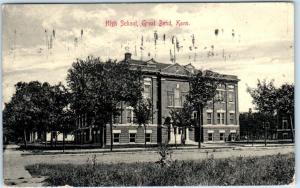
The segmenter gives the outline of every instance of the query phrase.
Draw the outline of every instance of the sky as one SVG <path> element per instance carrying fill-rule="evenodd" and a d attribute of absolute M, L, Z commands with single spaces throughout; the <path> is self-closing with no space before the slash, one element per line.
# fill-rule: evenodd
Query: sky
<path fill-rule="evenodd" d="M 9 102 L 15 90 L 14 85 L 19 81 L 29 82 L 35 80 L 55 84 L 59 82 L 66 83 L 67 72 L 77 58 L 85 58 L 90 55 L 101 58 L 103 60 L 110 59 L 123 60 L 125 51 L 132 53 L 132 58 L 147 60 L 152 58 L 159 62 L 170 63 L 170 54 L 174 57 L 174 46 L 171 41 L 173 36 L 177 39 L 179 49 L 175 48 L 176 62 L 182 65 L 191 64 L 200 69 L 208 69 L 225 74 L 236 75 L 239 79 L 239 104 L 240 112 L 246 112 L 250 108 L 254 108 L 251 97 L 247 92 L 247 87 L 255 87 L 258 79 L 274 80 L 276 86 L 286 83 L 294 83 L 294 8 L 292 3 L 276 3 L 199 3 L 159 4 L 155 3 L 141 4 L 49 4 L 3 5 L 3 55 L 2 59 L 3 75 L 3 102 Z M 136 22 L 138 26 L 122 26 L 121 23 Z M 159 26 L 160 21 L 172 22 L 172 25 Z M 116 21 L 118 26 L 105 25 Z M 154 26 L 148 25 L 152 20 L 156 22 Z M 157 34 L 156 45 L 154 33 Z"/>

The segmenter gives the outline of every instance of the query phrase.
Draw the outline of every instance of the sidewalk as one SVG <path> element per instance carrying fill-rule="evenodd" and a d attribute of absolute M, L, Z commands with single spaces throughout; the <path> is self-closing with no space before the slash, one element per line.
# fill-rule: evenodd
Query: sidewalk
<path fill-rule="evenodd" d="M 23 186 L 27 187 L 36 186 L 41 186 L 43 185 L 42 180 L 43 182 L 45 178 L 41 177 L 37 178 L 33 178 L 30 174 L 25 168 L 25 166 L 23 162 L 22 161 L 22 151 L 15 150 L 19 147 L 16 145 L 10 145 L 5 149 L 3 157 L 3 178 L 5 185 L 10 186 Z"/>
<path fill-rule="evenodd" d="M 106 148 L 86 149 L 69 149 L 64 151 L 60 150 L 52 150 L 30 151 L 24 151 L 22 155 L 45 155 L 66 154 L 73 154 L 102 153 L 121 152 L 126 153 L 130 153 L 142 151 L 147 152 L 156 152 L 160 149 L 157 147 L 152 147 L 144 148 L 138 147 L 140 148 L 115 148 L 111 151 L 110 152 L 110 148 Z M 223 151 L 227 149 L 233 149 L 240 150 L 250 148 L 263 148 L 277 147 L 288 146 L 292 146 L 295 144 L 267 144 L 267 147 L 263 144 L 254 144 L 252 147 L 252 144 L 237 144 L 217 143 L 201 143 L 201 147 L 200 152 L 206 153 L 204 152 L 211 150 L 217 151 L 215 150 L 222 150 Z M 185 145 L 187 146 L 178 145 L 177 148 L 175 146 L 169 147 L 169 149 L 174 150 L 199 150 L 198 145 Z"/>

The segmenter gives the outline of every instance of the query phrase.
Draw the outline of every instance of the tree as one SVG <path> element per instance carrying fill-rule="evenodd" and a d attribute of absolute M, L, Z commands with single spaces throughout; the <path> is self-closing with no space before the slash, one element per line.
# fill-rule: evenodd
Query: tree
<path fill-rule="evenodd" d="M 53 131 L 57 131 L 59 125 L 61 121 L 63 108 L 67 105 L 67 91 L 65 87 L 60 83 L 58 85 L 52 86 L 48 82 L 42 83 L 37 81 L 33 81 L 28 83 L 23 82 L 19 82 L 15 85 L 16 91 L 12 98 L 10 102 L 5 105 L 4 114 L 4 118 L 5 126 L 10 128 L 19 133 L 21 131 L 22 131 L 25 148 L 27 145 L 27 134 L 33 131 L 43 132 L 47 133 L 48 130 Z M 46 139 L 45 142 L 46 145 Z"/>
<path fill-rule="evenodd" d="M 58 129 L 63 135 L 63 153 L 65 149 L 65 139 L 66 135 L 74 130 L 75 118 L 74 110 L 73 112 L 69 107 L 65 107 L 61 115 L 61 121 L 60 125 Z"/>
<path fill-rule="evenodd" d="M 52 130 L 55 134 L 55 145 L 56 147 L 57 137 L 57 133 L 58 131 L 63 134 L 63 149 L 64 151 L 65 143 L 65 136 L 76 128 L 74 127 L 75 123 L 75 117 L 74 113 L 70 107 L 71 95 L 67 88 L 61 83 L 58 84 L 53 86 L 51 86 L 49 95 L 50 101 L 49 106 L 48 104 L 49 109 L 48 111 L 51 124 L 50 129 L 52 133 Z M 53 135 L 51 132 L 51 144 L 53 139 L 52 137 Z"/>
<path fill-rule="evenodd" d="M 23 138 L 23 130 L 22 132 L 19 126 L 17 126 L 16 121 L 13 110 L 13 107 L 11 102 L 5 104 L 5 107 L 3 111 L 3 143 L 7 143 L 13 141 L 11 142 L 19 143 L 20 139 L 18 138 Z"/>
<path fill-rule="evenodd" d="M 181 140 L 184 141 L 185 141 L 186 138 L 184 137 L 185 133 L 187 127 L 192 127 L 190 126 L 194 125 L 194 121 L 191 116 L 192 116 L 192 112 L 194 111 L 194 107 L 187 102 L 186 101 L 183 105 L 183 108 L 175 108 L 171 109 L 170 114 L 172 122 L 173 127 L 179 127 L 183 131 Z M 177 145 L 176 136 L 177 132 L 175 132 L 175 144 L 177 148 Z"/>
<path fill-rule="evenodd" d="M 294 85 L 284 84 L 281 87 L 277 88 L 274 85 L 274 79 L 269 82 L 265 80 L 261 81 L 259 79 L 256 88 L 252 88 L 248 87 L 247 90 L 253 99 L 253 104 L 255 104 L 256 108 L 259 112 L 263 114 L 264 118 L 264 122 L 266 122 L 271 125 L 274 120 L 274 116 L 287 115 L 290 117 L 291 126 L 292 130 L 292 134 L 294 134 L 293 129 L 293 117 L 292 119 L 294 112 Z"/>
<path fill-rule="evenodd" d="M 202 115 L 203 109 L 207 104 L 208 101 L 212 99 L 216 95 L 217 91 L 217 85 L 221 83 L 221 79 L 218 78 L 219 76 L 220 75 L 211 71 L 204 71 L 206 72 L 199 71 L 198 73 L 191 76 L 189 81 L 190 91 L 189 89 L 189 94 L 187 96 L 187 101 L 189 101 L 194 107 L 197 111 L 198 117 L 197 115 L 198 121 L 197 119 L 199 130 L 199 136 L 198 147 L 201 148 L 201 137 L 202 119 Z"/>
<path fill-rule="evenodd" d="M 253 104 L 255 104 L 258 111 L 259 110 L 265 118 L 265 121 L 261 122 L 264 130 L 264 135 L 265 145 L 266 147 L 267 133 L 267 125 L 270 125 L 270 122 L 274 115 L 275 111 L 275 102 L 277 97 L 276 94 L 276 90 L 274 84 L 274 80 L 271 80 L 268 84 L 265 79 L 262 81 L 258 80 L 257 87 L 258 88 L 250 88 L 248 87 L 247 91 L 249 92 L 253 99 Z"/>
<path fill-rule="evenodd" d="M 152 107 L 151 100 L 149 99 L 142 99 L 137 102 L 137 103 L 134 107 L 133 111 L 135 114 L 137 123 L 142 126 L 144 126 L 144 139 L 145 137 L 144 143 L 145 149 L 146 147 L 146 129 L 147 125 L 149 122 L 152 116 Z"/>
<path fill-rule="evenodd" d="M 43 107 L 41 104 L 43 97 L 43 93 L 41 89 L 41 82 L 33 81 L 28 83 L 22 82 L 18 82 L 15 86 L 17 91 L 13 95 L 11 101 L 5 105 L 4 121 L 7 127 L 11 127 L 17 132 L 23 132 L 23 138 L 25 149 L 27 146 L 27 135 L 30 131 L 41 129 L 43 113 L 44 113 Z"/>
<path fill-rule="evenodd" d="M 274 85 L 274 80 L 272 80 L 268 83 L 264 80 L 262 81 L 258 80 L 256 88 L 252 88 L 248 87 L 247 90 L 250 94 L 253 99 L 253 104 L 255 104 L 256 108 L 256 109 L 265 114 L 271 116 L 274 114 L 276 107 L 275 107 L 277 96 L 276 89 Z"/>
<path fill-rule="evenodd" d="M 132 70 L 128 64 L 129 63 L 123 62 L 117 63 L 116 61 L 110 60 L 103 62 L 98 58 L 89 57 L 85 60 L 78 59 L 77 62 L 73 63 L 72 67 L 68 72 L 67 81 L 72 93 L 73 98 L 71 107 L 75 110 L 76 114 L 87 113 L 91 115 L 95 121 L 97 127 L 101 128 L 103 135 L 106 123 L 110 123 L 111 141 L 111 151 L 113 146 L 112 129 L 113 119 L 113 115 L 119 112 L 118 105 L 121 101 L 131 106 L 135 106 L 138 100 L 140 100 L 142 96 L 142 89 L 141 74 L 140 70 Z"/>
<path fill-rule="evenodd" d="M 283 84 L 281 87 L 276 90 L 276 94 L 277 98 L 276 103 L 276 108 L 278 112 L 278 114 L 285 114 L 289 117 L 291 126 L 292 136 L 293 142 L 294 140 L 294 128 L 293 124 L 294 108 L 294 85 L 292 84 Z"/>

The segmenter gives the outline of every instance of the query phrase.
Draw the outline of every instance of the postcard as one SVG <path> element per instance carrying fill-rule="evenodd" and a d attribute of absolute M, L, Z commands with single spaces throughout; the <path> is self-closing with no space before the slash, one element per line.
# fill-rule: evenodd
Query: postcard
<path fill-rule="evenodd" d="M 61 186 L 90 187 L 113 186 L 168 186 L 295 185 L 295 152 L 294 81 L 294 6 L 292 2 L 230 2 L 156 3 L 46 4 L 3 4 L 2 86 L 3 92 L 2 104 L 3 122 L 3 169 L 5 186 Z"/>

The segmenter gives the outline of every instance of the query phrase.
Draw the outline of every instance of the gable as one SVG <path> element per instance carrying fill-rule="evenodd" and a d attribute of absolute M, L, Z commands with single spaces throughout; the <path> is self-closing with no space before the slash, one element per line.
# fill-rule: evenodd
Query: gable
<path fill-rule="evenodd" d="M 177 63 L 176 63 L 174 64 L 173 64 L 163 69 L 162 72 L 166 73 L 177 74 L 184 75 L 188 75 L 190 74 L 188 70 L 185 70 L 187 69 Z"/>
<path fill-rule="evenodd" d="M 150 65 L 155 64 L 157 64 L 157 62 L 152 59 L 150 59 L 150 60 L 146 62 L 146 63 Z"/>

